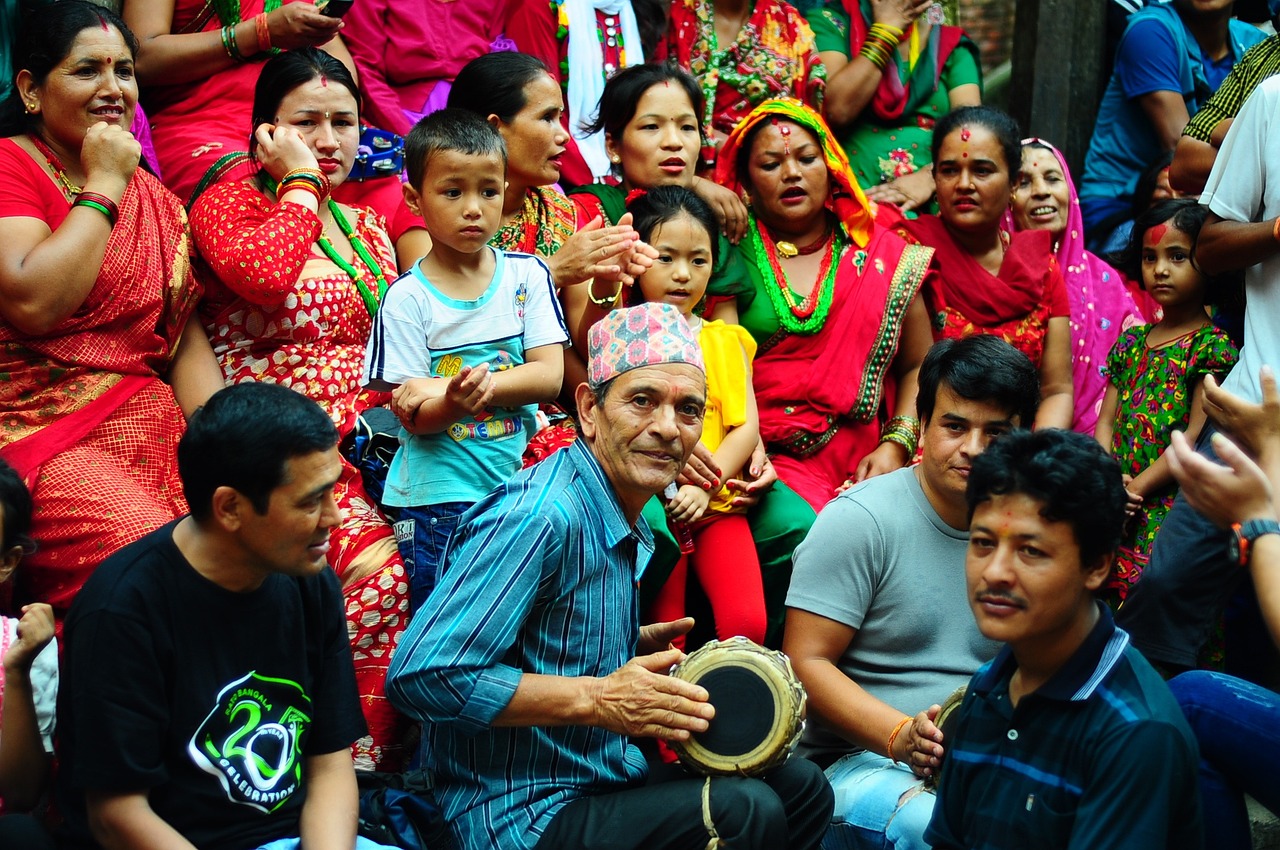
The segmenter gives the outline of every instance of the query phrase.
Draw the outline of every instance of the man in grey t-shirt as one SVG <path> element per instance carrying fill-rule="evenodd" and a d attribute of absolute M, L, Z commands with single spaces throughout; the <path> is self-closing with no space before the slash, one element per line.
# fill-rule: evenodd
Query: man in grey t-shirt
<path fill-rule="evenodd" d="M 917 407 L 923 430 L 921 464 L 858 483 L 827 506 L 794 556 L 784 646 L 808 692 L 811 720 L 802 752 L 824 766 L 837 798 L 824 848 L 927 848 L 922 837 L 933 810 L 933 794 L 906 793 L 938 769 L 944 748 L 934 721 L 940 702 L 996 653 L 999 646 L 980 635 L 969 608 L 964 571 L 968 532 L 965 492 L 971 462 L 994 439 L 1014 427 L 1033 422 L 1039 395 L 1037 372 L 1026 356 L 995 337 L 976 336 L 935 344 L 920 366 Z"/>

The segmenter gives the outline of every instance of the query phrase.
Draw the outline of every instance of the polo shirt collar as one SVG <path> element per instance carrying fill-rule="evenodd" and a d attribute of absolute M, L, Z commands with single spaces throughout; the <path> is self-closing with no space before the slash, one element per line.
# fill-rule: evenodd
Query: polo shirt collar
<path fill-rule="evenodd" d="M 591 500 L 601 509 L 596 519 L 602 523 L 605 537 L 611 547 L 616 546 L 628 537 L 634 535 L 639 546 L 652 553 L 654 547 L 654 541 L 647 522 L 640 518 L 633 526 L 627 521 L 612 485 L 584 438 L 579 437 L 567 448 L 569 459 L 592 492 Z"/>
<path fill-rule="evenodd" d="M 1099 617 L 1091 631 L 1079 648 L 1045 685 L 1036 690 L 1035 696 L 1064 701 L 1083 701 L 1089 699 L 1119 661 L 1129 643 L 1129 634 L 1115 626 L 1110 610 L 1103 602 L 1095 601 L 1099 609 Z M 973 684 L 974 692 L 986 694 L 1011 677 L 1016 667 L 1016 661 L 1009 646 L 1005 645 L 991 662 L 976 675 Z"/>

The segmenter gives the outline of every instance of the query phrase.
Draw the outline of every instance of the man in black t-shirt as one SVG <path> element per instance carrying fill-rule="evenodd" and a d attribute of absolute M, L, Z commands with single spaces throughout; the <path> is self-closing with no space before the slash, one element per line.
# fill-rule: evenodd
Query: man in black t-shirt
<path fill-rule="evenodd" d="M 193 417 L 178 449 L 178 462 L 191 515 L 168 524 L 109 557 L 86 583 L 68 614 L 58 722 L 59 801 L 66 818 L 64 848 L 249 850 L 300 838 L 306 850 L 356 848 L 357 791 L 349 745 L 364 733 L 337 577 L 326 565 L 329 531 L 341 519 L 332 494 L 341 471 L 336 429 L 318 405 L 285 387 L 248 383 L 220 391 Z"/>

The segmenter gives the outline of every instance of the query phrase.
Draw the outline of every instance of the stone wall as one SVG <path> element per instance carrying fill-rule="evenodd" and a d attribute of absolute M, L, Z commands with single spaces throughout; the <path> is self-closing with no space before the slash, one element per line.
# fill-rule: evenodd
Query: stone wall
<path fill-rule="evenodd" d="M 960 23 L 981 49 L 984 72 L 989 72 L 1010 58 L 1012 50 L 1014 17 L 1016 0 L 959 0 L 958 5 Z"/>

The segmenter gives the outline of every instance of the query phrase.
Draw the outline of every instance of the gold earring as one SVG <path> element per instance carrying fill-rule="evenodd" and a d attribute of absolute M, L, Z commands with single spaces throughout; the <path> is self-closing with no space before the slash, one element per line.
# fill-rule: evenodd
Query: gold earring
<path fill-rule="evenodd" d="M 34 114 L 36 110 L 37 106 L 36 102 L 33 101 L 25 103 L 26 111 L 30 114 Z"/>
<path fill-rule="evenodd" d="M 615 165 L 621 164 L 621 158 L 619 154 L 614 154 L 610 157 L 610 161 Z"/>

